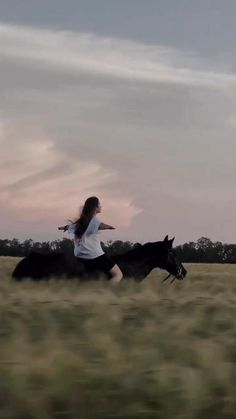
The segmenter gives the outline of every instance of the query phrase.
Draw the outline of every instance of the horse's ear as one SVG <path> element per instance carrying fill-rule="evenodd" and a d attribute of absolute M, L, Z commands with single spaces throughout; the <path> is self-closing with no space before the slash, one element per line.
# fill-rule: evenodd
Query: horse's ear
<path fill-rule="evenodd" d="M 171 248 L 175 239 L 175 237 L 173 237 L 173 238 L 169 240 L 169 242 L 171 246 Z"/>
<path fill-rule="evenodd" d="M 173 239 L 168 240 L 168 245 L 170 249 L 171 249 L 171 248 L 173 244 L 173 242 L 175 238 L 174 236 Z"/>
<path fill-rule="evenodd" d="M 173 237 L 173 238 L 169 240 L 168 236 L 167 234 L 164 240 L 164 242 L 170 249 L 172 247 L 175 237 Z"/>

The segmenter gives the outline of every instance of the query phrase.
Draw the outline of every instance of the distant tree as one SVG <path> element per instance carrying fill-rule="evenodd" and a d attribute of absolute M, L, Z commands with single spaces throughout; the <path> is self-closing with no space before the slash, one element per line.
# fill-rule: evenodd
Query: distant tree
<path fill-rule="evenodd" d="M 223 259 L 224 263 L 236 263 L 236 245 L 234 244 L 225 244 L 224 247 L 223 251 L 224 251 L 223 255 Z"/>
<path fill-rule="evenodd" d="M 104 250 L 107 254 L 112 256 L 112 254 L 122 254 L 130 250 L 139 244 L 134 244 L 130 241 L 126 241 L 124 242 L 120 240 L 115 240 L 117 241 L 109 241 L 105 243 L 102 243 L 102 246 Z"/>
<path fill-rule="evenodd" d="M 202 237 L 198 239 L 195 245 L 195 247 L 198 251 L 200 249 L 204 251 L 205 250 L 209 250 L 207 249 L 211 248 L 213 243 L 212 242 L 209 238 L 205 237 Z"/>
<path fill-rule="evenodd" d="M 73 242 L 71 239 L 63 238 L 62 240 L 58 240 L 53 242 L 51 242 L 51 246 L 52 250 L 56 251 L 57 252 L 62 252 L 69 255 L 72 254 L 73 254 L 74 250 L 73 251 L 74 247 Z"/>
<path fill-rule="evenodd" d="M 200 237 L 195 244 L 195 242 L 190 242 L 180 246 L 176 246 L 176 252 L 183 262 L 189 262 L 196 263 L 194 262 L 209 263 L 236 263 L 236 246 L 223 244 L 219 241 L 213 242 L 207 237 Z"/>
<path fill-rule="evenodd" d="M 236 263 L 236 244 L 223 244 L 219 241 L 213 242 L 207 237 L 201 237 L 195 242 L 191 242 L 180 245 L 175 248 L 177 255 L 182 262 L 188 263 Z M 0 239 L 0 256 L 27 256 L 31 251 L 35 251 L 43 253 L 54 252 L 61 252 L 73 257 L 73 241 L 66 238 L 59 240 L 40 242 L 35 242 L 31 239 L 27 239 L 22 243 L 17 239 L 15 238 L 11 240 L 7 239 Z M 117 241 L 110 241 L 101 244 L 105 252 L 110 255 L 124 253 L 136 247 L 140 246 L 140 243 L 134 243 L 127 241 L 115 240 Z"/>
<path fill-rule="evenodd" d="M 32 239 L 28 239 L 26 240 L 22 243 L 22 247 L 21 245 L 23 255 L 27 255 L 32 251 L 34 244 L 33 240 Z"/>
<path fill-rule="evenodd" d="M 186 263 L 194 263 L 199 262 L 199 258 L 197 250 L 194 242 L 190 242 L 182 245 L 177 246 L 175 249 L 177 255 L 180 260 Z"/>
<path fill-rule="evenodd" d="M 23 252 L 22 245 L 18 239 L 14 238 L 11 241 L 10 249 L 11 251 L 11 256 L 22 256 Z"/>
<path fill-rule="evenodd" d="M 3 256 L 8 256 L 10 251 L 11 241 L 7 239 L 2 239 L 4 240 L 0 240 L 0 255 Z"/>

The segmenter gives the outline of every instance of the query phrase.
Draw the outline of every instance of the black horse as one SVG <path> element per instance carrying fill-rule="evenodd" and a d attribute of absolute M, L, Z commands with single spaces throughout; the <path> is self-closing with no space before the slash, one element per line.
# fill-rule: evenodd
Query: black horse
<path fill-rule="evenodd" d="M 121 255 L 113 255 L 112 257 L 121 269 L 123 273 L 124 278 L 132 278 L 138 281 L 142 281 L 154 268 L 159 268 L 167 271 L 169 274 L 166 279 L 172 276 L 174 281 L 175 278 L 182 280 L 185 277 L 187 272 L 181 263 L 177 259 L 173 250 L 172 246 L 174 239 L 169 240 L 167 235 L 163 241 L 148 243 L 139 246 Z M 43 254 L 32 252 L 28 256 L 21 260 L 17 265 L 12 275 L 14 279 L 19 281 L 25 278 L 31 278 L 35 280 L 45 279 L 49 279 L 50 277 L 77 278 L 81 280 L 96 279 L 106 274 L 99 272 L 88 272 L 83 264 L 74 257 L 69 257 L 62 253 L 55 253 Z"/>

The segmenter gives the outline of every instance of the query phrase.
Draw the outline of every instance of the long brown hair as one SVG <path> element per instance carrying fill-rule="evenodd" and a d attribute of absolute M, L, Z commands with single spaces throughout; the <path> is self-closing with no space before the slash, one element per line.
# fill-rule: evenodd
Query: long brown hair
<path fill-rule="evenodd" d="M 85 202 L 80 216 L 75 222 L 76 227 L 75 230 L 75 234 L 77 237 L 81 237 L 83 235 L 87 228 L 91 220 L 95 213 L 95 209 L 99 206 L 99 200 L 97 197 L 93 196 L 94 197 L 89 197 Z"/>

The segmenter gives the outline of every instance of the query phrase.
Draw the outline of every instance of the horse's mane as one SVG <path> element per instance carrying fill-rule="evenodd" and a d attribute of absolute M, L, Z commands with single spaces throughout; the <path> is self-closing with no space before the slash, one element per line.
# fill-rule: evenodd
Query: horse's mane
<path fill-rule="evenodd" d="M 126 260 L 137 259 L 141 257 L 144 257 L 145 255 L 150 256 L 150 248 L 153 244 L 162 243 L 160 242 L 148 242 L 144 244 L 140 244 L 134 248 L 123 253 L 118 255 L 118 254 L 111 255 L 112 257 L 114 256 L 119 258 L 120 257 Z"/>

